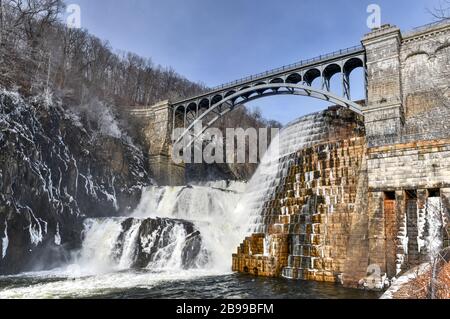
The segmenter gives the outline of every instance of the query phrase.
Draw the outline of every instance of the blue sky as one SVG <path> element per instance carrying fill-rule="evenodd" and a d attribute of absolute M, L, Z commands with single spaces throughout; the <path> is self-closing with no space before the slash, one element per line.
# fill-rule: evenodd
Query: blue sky
<path fill-rule="evenodd" d="M 275 1 L 255 0 L 66 0 L 67 4 L 75 3 L 81 6 L 82 26 L 97 36 L 108 41 L 114 49 L 134 52 L 145 57 L 151 57 L 155 64 L 172 67 L 180 74 L 191 80 L 201 82 L 211 87 L 246 76 L 315 56 L 359 44 L 363 35 L 369 31 L 366 24 L 367 16 L 366 7 L 373 2 L 381 6 L 382 12 L 382 23 L 392 23 L 406 30 L 434 21 L 427 10 L 437 6 L 440 0 L 279 0 Z M 286 123 L 301 115 L 316 111 L 323 107 L 323 103 L 306 98 L 289 96 L 263 99 L 252 102 L 251 107 L 259 106 L 266 117 Z M 361 88 L 355 86 L 356 98 L 360 95 Z M 355 78 L 357 83 L 360 76 L 356 73 Z"/>

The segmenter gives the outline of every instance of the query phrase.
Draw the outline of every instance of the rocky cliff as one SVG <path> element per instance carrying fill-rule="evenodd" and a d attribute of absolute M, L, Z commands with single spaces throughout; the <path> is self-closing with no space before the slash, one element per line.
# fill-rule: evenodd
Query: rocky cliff
<path fill-rule="evenodd" d="M 54 266 L 68 258 L 68 251 L 80 246 L 82 223 L 86 217 L 115 216 L 133 209 L 140 197 L 142 187 L 148 184 L 149 178 L 145 168 L 142 152 L 123 134 L 110 134 L 94 129 L 83 116 L 45 98 L 34 97 L 26 100 L 15 93 L 0 90 L 0 274 L 43 269 Z"/>

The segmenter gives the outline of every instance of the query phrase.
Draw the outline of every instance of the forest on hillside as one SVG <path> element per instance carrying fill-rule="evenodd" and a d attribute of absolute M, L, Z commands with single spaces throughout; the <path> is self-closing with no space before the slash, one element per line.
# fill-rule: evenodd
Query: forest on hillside
<path fill-rule="evenodd" d="M 43 96 L 47 99 L 61 101 L 64 107 L 74 109 L 89 120 L 93 128 L 105 126 L 105 114 L 112 114 L 132 137 L 137 137 L 136 128 L 128 124 L 126 109 L 152 105 L 162 100 L 175 100 L 195 95 L 208 89 L 204 84 L 191 82 L 171 68 L 158 65 L 149 58 L 145 58 L 130 52 L 116 52 L 106 40 L 99 39 L 84 29 L 69 28 L 62 22 L 61 17 L 65 11 L 64 0 L 0 0 L 0 87 L 18 92 L 24 96 Z M 280 123 L 264 120 L 259 109 L 251 110 L 243 107 L 230 114 L 227 118 L 217 124 L 219 128 L 232 127 L 280 127 Z M 255 168 L 244 169 L 245 177 L 249 177 Z"/>
<path fill-rule="evenodd" d="M 0 84 L 8 88 L 16 87 L 24 95 L 38 94 L 47 90 L 71 104 L 80 104 L 87 103 L 94 97 L 115 105 L 151 105 L 160 100 L 174 99 L 199 93 L 206 88 L 202 85 L 193 83 L 179 75 L 172 69 L 155 65 L 150 58 L 144 58 L 130 52 L 114 53 L 109 43 L 92 35 L 86 30 L 66 27 L 59 19 L 64 10 L 64 2 L 60 0 L 0 0 L 2 6 L 0 39 L 1 49 L 1 71 Z"/>

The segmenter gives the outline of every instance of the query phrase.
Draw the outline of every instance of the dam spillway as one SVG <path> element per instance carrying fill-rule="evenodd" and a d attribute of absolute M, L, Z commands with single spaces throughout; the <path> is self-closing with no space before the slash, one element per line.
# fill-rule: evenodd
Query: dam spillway
<path fill-rule="evenodd" d="M 445 227 L 445 211 L 440 190 L 431 189 L 419 190 L 375 191 L 370 188 L 370 152 L 374 149 L 368 147 L 363 121 L 359 116 L 343 108 L 331 109 L 304 117 L 290 124 L 281 132 L 276 144 L 270 147 L 257 172 L 249 184 L 247 193 L 243 197 L 246 201 L 246 209 L 252 217 L 251 235 L 246 238 L 233 256 L 233 270 L 252 275 L 339 283 L 353 287 L 370 284 L 380 289 L 401 272 L 422 263 L 431 261 L 443 246 Z M 373 199 L 375 194 L 379 195 L 378 202 Z M 384 262 L 377 263 L 377 257 Z"/>
<path fill-rule="evenodd" d="M 261 204 L 251 205 L 254 218 L 253 235 L 247 238 L 239 248 L 233 259 L 233 270 L 264 276 L 284 276 L 289 278 L 325 281 L 336 281 L 337 273 L 343 272 L 346 256 L 344 252 L 351 232 L 348 228 L 351 223 L 350 219 L 361 207 L 356 208 L 358 194 L 365 191 L 361 184 L 364 178 L 360 173 L 363 168 L 364 144 L 364 127 L 360 117 L 352 112 L 344 109 L 332 109 L 304 117 L 290 124 L 279 135 L 279 145 L 271 146 L 258 171 L 249 183 L 250 193 L 253 184 L 262 196 L 252 196 Z M 279 148 L 279 152 L 272 149 Z"/>

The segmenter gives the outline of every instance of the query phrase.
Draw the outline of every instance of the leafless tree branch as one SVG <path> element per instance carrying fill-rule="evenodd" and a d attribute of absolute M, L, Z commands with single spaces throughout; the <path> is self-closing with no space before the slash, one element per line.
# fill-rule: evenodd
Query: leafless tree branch
<path fill-rule="evenodd" d="M 441 1 L 437 7 L 433 9 L 427 11 L 436 19 L 440 21 L 445 20 L 450 20 L 450 0 L 441 0 Z"/>
<path fill-rule="evenodd" d="M 37 45 L 38 40 L 49 26 L 55 23 L 58 19 L 58 15 L 61 13 L 64 6 L 63 0 L 6 0 L 6 5 L 10 7 L 15 18 L 13 25 L 14 28 L 22 28 L 25 32 L 28 39 L 33 45 Z"/>

